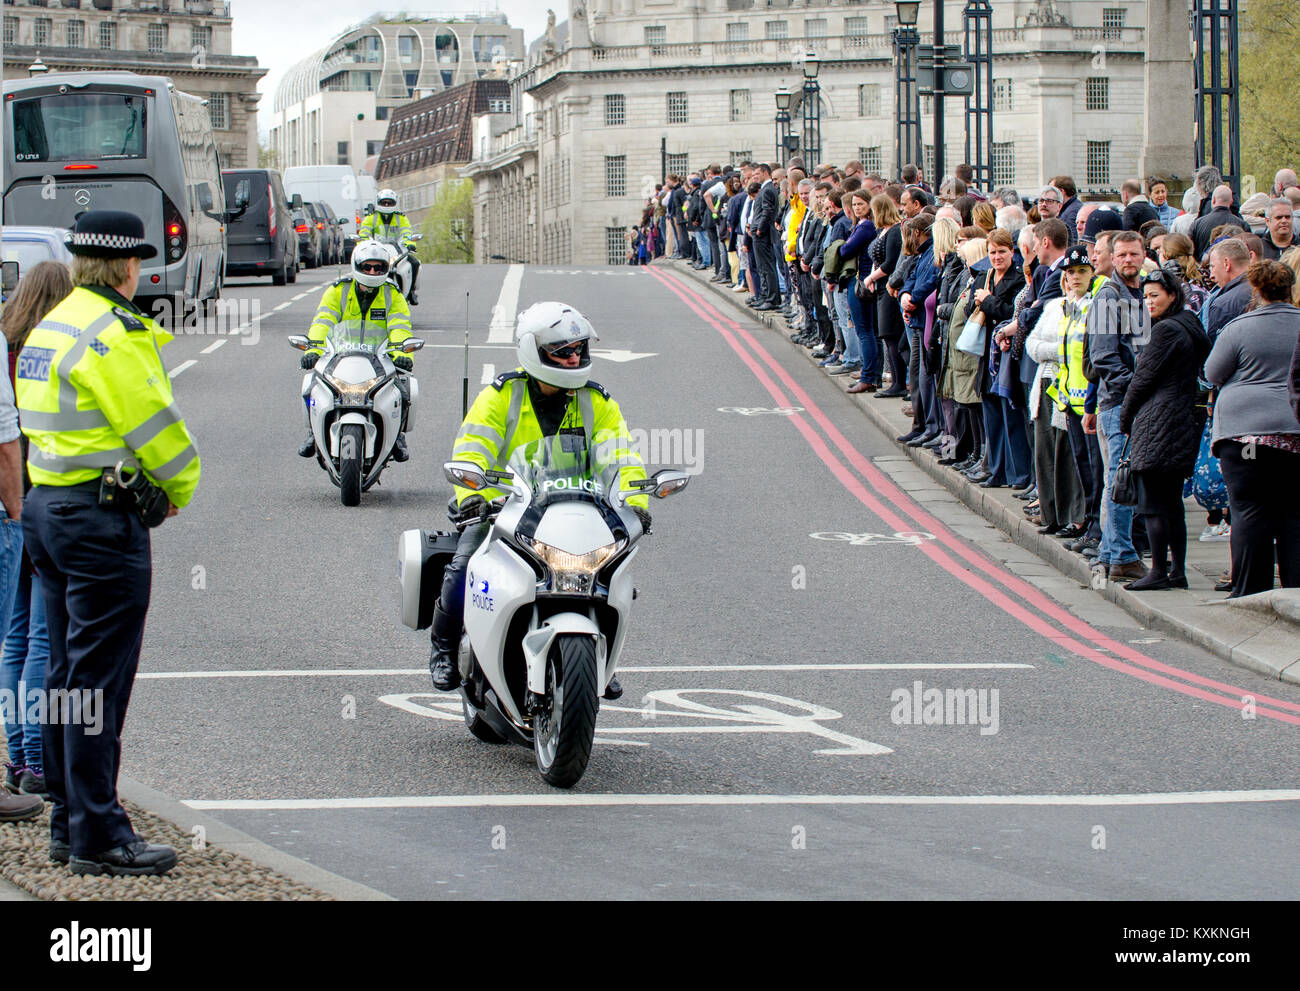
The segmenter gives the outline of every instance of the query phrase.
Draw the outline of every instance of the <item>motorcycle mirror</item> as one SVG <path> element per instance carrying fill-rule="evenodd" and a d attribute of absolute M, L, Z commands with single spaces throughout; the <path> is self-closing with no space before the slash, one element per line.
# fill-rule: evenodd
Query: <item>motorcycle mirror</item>
<path fill-rule="evenodd" d="M 413 353 L 421 349 L 425 346 L 425 340 L 417 338 L 409 338 L 402 343 L 402 352 L 408 354 Z"/>
<path fill-rule="evenodd" d="M 287 338 L 290 346 L 296 349 L 305 351 L 311 346 L 308 337 L 301 335 L 292 335 Z"/>
<path fill-rule="evenodd" d="M 485 474 L 478 466 L 468 462 L 449 462 L 444 464 L 444 475 L 453 485 L 478 491 L 488 487 L 488 480 Z"/>
<path fill-rule="evenodd" d="M 411 234 L 410 239 L 416 241 L 423 240 L 423 234 L 421 233 Z"/>
<path fill-rule="evenodd" d="M 657 473 L 653 478 L 653 487 L 652 494 L 657 498 L 662 499 L 685 488 L 691 478 L 685 471 L 666 469 Z"/>

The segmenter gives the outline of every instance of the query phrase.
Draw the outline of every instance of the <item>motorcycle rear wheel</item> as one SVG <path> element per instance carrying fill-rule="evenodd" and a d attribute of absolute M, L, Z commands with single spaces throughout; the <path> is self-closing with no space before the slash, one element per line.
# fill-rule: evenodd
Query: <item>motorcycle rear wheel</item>
<path fill-rule="evenodd" d="M 596 645 L 592 636 L 567 634 L 556 637 L 547 660 L 546 693 L 549 711 L 538 712 L 534 718 L 534 746 L 537 765 L 542 778 L 552 785 L 564 788 L 572 787 L 582 776 L 590 759 L 599 704 L 596 670 Z"/>

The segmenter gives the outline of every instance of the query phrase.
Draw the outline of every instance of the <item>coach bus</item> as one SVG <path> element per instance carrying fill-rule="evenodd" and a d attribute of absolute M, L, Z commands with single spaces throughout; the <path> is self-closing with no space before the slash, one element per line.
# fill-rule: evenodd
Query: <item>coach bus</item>
<path fill-rule="evenodd" d="M 242 209 L 238 202 L 229 214 L 206 101 L 177 90 L 168 78 L 121 72 L 56 73 L 4 83 L 3 223 L 70 228 L 84 211 L 100 209 L 129 210 L 144 219 L 147 240 L 159 251 L 156 257 L 144 261 L 138 296 L 180 300 L 180 314 L 194 304 L 219 298 L 224 278 L 226 223 Z"/>

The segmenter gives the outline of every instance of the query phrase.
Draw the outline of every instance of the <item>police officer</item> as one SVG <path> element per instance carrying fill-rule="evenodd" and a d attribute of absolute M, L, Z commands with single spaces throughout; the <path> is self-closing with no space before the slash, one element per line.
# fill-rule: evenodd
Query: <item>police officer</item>
<path fill-rule="evenodd" d="M 411 239 L 411 225 L 409 219 L 397 209 L 397 194 L 391 189 L 383 189 L 377 197 L 377 211 L 368 215 L 358 229 L 358 237 L 373 238 L 412 250 L 410 261 L 412 271 L 409 301 L 411 305 L 419 305 L 416 290 L 421 265 L 413 250 L 414 242 Z"/>
<path fill-rule="evenodd" d="M 620 485 L 624 490 L 646 477 L 618 404 L 603 387 L 589 379 L 591 360 L 589 342 L 598 339 L 590 323 L 580 312 L 560 302 L 540 302 L 519 314 L 516 332 L 517 354 L 521 367 L 500 375 L 479 394 L 465 419 L 454 446 L 453 460 L 472 462 L 484 470 L 505 468 L 516 448 L 569 429 L 581 431 L 601 454 L 621 463 Z M 469 559 L 488 534 L 489 524 L 482 522 L 462 529 L 455 556 L 444 572 L 444 582 L 432 621 L 430 669 L 435 688 L 452 692 L 461 682 L 455 656 L 462 631 L 465 575 Z M 463 516 L 504 494 L 499 489 L 473 490 L 455 487 L 458 512 Z M 640 495 L 627 499 L 645 531 L 649 532 L 648 496 Z M 623 688 L 612 678 L 603 697 L 613 700 L 621 696 Z"/>
<path fill-rule="evenodd" d="M 50 713 L 41 736 L 51 803 L 50 859 L 69 864 L 75 874 L 162 874 L 178 861 L 173 848 L 148 843 L 136 834 L 115 793 L 121 752 L 120 739 L 140 652 L 151 582 L 150 527 L 189 504 L 200 478 L 200 459 L 173 394 L 158 348 L 173 339 L 133 305 L 143 259 L 155 257 L 139 216 L 117 211 L 84 212 L 66 238 L 71 253 L 74 290 L 33 329 L 16 363 L 17 396 L 22 428 L 29 439 L 28 470 L 33 484 L 23 516 L 24 540 L 45 594 L 50 644 L 46 689 L 68 691 L 69 705 Z M 86 702 L 99 693 L 98 733 L 87 722 Z"/>
<path fill-rule="evenodd" d="M 412 336 L 410 312 L 405 300 L 389 280 L 390 258 L 387 249 L 377 241 L 369 239 L 359 243 L 352 253 L 352 276 L 336 281 L 324 294 L 307 337 L 314 343 L 323 346 L 331 331 L 338 322 L 361 321 L 385 326 L 388 332 L 389 354 L 400 373 L 413 371 L 413 359 L 395 349 L 404 341 Z M 310 458 L 315 455 L 315 441 L 310 424 L 310 412 L 308 408 L 308 433 L 298 452 L 301 457 Z M 393 459 L 399 463 L 408 461 L 409 455 L 403 430 L 394 442 Z M 301 360 L 301 366 L 306 369 L 314 368 L 324 348 L 317 346 L 307 350 Z M 409 403 L 409 384 L 404 374 L 398 374 L 397 383 L 403 399 L 403 427 Z M 308 400 L 308 394 L 304 392 L 304 406 Z"/>

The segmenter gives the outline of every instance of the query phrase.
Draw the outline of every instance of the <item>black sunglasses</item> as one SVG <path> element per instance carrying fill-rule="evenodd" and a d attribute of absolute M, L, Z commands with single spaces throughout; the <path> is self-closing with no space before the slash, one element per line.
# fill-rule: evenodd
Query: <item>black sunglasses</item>
<path fill-rule="evenodd" d="M 548 356 L 555 359 L 566 359 L 575 355 L 583 355 L 586 351 L 587 341 L 582 341 L 574 343 L 546 349 Z"/>
<path fill-rule="evenodd" d="M 387 270 L 387 265 L 381 262 L 364 262 L 359 265 L 360 271 L 370 274 L 384 274 Z"/>

